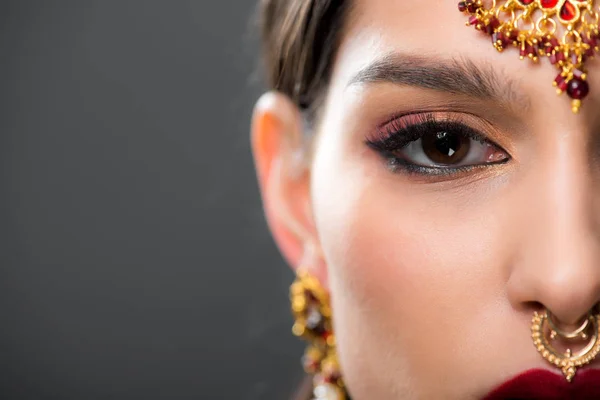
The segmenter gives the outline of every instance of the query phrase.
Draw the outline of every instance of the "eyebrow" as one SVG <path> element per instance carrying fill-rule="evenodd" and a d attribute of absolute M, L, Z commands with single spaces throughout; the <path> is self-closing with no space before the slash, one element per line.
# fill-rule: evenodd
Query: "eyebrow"
<path fill-rule="evenodd" d="M 524 94 L 516 90 L 516 82 L 493 67 L 488 63 L 477 64 L 468 58 L 444 58 L 421 55 L 392 53 L 376 60 L 359 71 L 349 82 L 348 86 L 370 83 L 380 83 L 384 82 L 407 86 L 416 87 L 472 97 L 484 100 L 493 100 L 504 103 L 512 107 L 525 108 L 529 106 L 529 100 Z"/>

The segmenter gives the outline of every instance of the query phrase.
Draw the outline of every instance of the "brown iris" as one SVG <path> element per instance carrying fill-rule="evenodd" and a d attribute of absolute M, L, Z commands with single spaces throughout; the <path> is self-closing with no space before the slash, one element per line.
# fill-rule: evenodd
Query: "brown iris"
<path fill-rule="evenodd" d="M 471 139 L 465 135 L 457 134 L 445 131 L 440 131 L 424 135 L 422 138 L 422 147 L 425 154 L 429 159 L 435 163 L 440 164 L 451 165 L 456 164 L 462 161 L 468 153 L 470 148 Z"/>

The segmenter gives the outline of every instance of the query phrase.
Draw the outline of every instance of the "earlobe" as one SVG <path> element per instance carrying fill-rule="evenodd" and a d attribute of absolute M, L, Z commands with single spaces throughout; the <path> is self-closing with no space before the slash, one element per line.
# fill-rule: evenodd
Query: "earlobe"
<path fill-rule="evenodd" d="M 315 260 L 306 260 L 313 257 L 319 247 L 310 209 L 310 172 L 303 142 L 302 120 L 300 111 L 287 96 L 274 92 L 269 92 L 261 97 L 254 110 L 251 133 L 252 148 L 267 221 L 273 236 L 281 252 L 292 268 L 303 267 L 311 270 L 318 267 L 306 264 L 316 264 Z M 311 271 L 316 275 L 325 276 L 318 271 Z"/>

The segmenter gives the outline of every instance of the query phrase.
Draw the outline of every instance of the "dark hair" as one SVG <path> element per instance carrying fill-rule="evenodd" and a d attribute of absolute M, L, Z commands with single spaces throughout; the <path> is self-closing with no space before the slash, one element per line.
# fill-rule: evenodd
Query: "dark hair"
<path fill-rule="evenodd" d="M 306 117 L 310 122 L 315 118 L 330 79 L 333 62 L 340 40 L 348 8 L 349 1 L 339 0 L 260 0 L 259 16 L 263 54 L 263 65 L 266 73 L 267 83 L 271 89 L 284 93 L 306 113 Z"/>

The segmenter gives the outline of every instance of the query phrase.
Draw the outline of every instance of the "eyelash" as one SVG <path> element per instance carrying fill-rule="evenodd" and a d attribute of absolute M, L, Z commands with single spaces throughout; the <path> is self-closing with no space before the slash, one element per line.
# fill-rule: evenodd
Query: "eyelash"
<path fill-rule="evenodd" d="M 410 115 L 403 118 L 397 118 L 386 124 L 375 133 L 374 137 L 365 140 L 366 145 L 376 151 L 386 159 L 391 170 L 395 172 L 399 171 L 411 174 L 434 176 L 450 176 L 477 169 L 506 163 L 511 157 L 501 161 L 482 164 L 474 164 L 455 167 L 435 167 L 419 165 L 393 154 L 401 150 L 412 142 L 422 138 L 427 134 L 437 131 L 450 131 L 481 143 L 488 143 L 507 153 L 501 147 L 487 139 L 484 135 L 462 122 L 460 118 L 453 116 L 441 120 L 431 113 Z"/>

